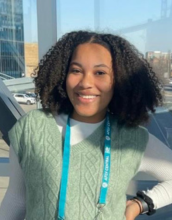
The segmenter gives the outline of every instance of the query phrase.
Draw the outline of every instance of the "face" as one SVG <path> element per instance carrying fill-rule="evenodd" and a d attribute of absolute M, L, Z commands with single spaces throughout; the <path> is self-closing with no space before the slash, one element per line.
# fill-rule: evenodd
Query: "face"
<path fill-rule="evenodd" d="M 98 44 L 92 43 L 86 43 L 78 46 L 75 50 L 72 57 L 67 77 L 66 84 L 67 93 L 70 100 L 74 108 L 73 112 L 72 117 L 76 120 L 89 123 L 95 123 L 100 121 L 104 119 L 107 109 L 108 105 L 111 100 L 113 95 L 114 81 L 114 74 L 112 68 L 112 58 L 110 52 L 104 47 Z"/>

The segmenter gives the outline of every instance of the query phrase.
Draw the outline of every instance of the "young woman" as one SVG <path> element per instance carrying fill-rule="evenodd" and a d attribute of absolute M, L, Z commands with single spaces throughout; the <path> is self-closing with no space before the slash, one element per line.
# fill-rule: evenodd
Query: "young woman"
<path fill-rule="evenodd" d="M 9 134 L 11 145 L 10 153 L 11 167 L 11 174 L 9 187 L 1 207 L 0 220 L 34 220 L 38 219 L 47 220 L 63 219 L 68 220 L 93 220 L 97 219 L 108 220 L 133 220 L 141 213 L 153 214 L 155 210 L 171 203 L 172 193 L 172 154 L 171 150 L 140 126 L 149 120 L 149 111 L 154 112 L 156 107 L 163 102 L 159 89 L 159 82 L 148 63 L 137 51 L 134 47 L 121 37 L 108 34 L 101 34 L 84 31 L 78 31 L 64 35 L 48 52 L 40 63 L 35 77 L 36 91 L 40 98 L 43 109 L 31 111 L 17 122 Z M 126 192 L 129 182 L 140 170 L 150 173 L 159 180 L 164 181 L 148 191 L 138 192 L 136 197 L 126 202 Z"/>

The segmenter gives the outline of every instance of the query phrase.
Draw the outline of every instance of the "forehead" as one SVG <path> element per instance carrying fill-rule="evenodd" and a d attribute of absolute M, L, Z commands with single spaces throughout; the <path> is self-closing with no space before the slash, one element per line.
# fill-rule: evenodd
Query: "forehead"
<path fill-rule="evenodd" d="M 96 62 L 94 61 L 101 62 L 111 63 L 112 59 L 111 55 L 108 49 L 103 46 L 99 44 L 93 43 L 86 43 L 84 44 L 80 44 L 80 45 L 76 47 L 72 56 L 72 62 L 73 60 L 82 61 L 90 61 Z"/>

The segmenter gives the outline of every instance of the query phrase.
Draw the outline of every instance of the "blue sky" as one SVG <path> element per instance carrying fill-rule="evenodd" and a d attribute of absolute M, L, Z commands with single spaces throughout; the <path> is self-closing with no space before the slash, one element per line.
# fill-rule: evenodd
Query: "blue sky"
<path fill-rule="evenodd" d="M 125 33 L 126 34 L 121 33 L 121 35 L 128 39 L 131 42 L 144 54 L 147 50 L 167 50 L 172 48 L 168 48 L 170 43 L 172 46 L 172 34 L 172 22 L 166 26 L 160 22 L 158 26 L 154 25 L 154 21 L 161 19 L 161 0 L 96 0 L 97 2 L 99 1 L 100 5 L 99 9 L 100 15 L 100 30 L 114 33 L 115 30 L 122 29 L 127 27 L 131 27 L 142 24 L 148 22 L 148 20 L 152 20 L 151 29 L 155 31 L 151 34 L 149 29 L 149 36 L 146 29 L 141 29 L 137 31 Z M 57 0 L 57 17 L 58 37 L 67 32 L 78 29 L 87 29 L 94 30 L 95 26 L 95 16 L 94 0 L 81 1 L 77 0 L 61 0 L 59 1 Z M 28 42 L 33 42 L 37 41 L 37 37 L 36 6 L 36 0 L 26 0 L 28 1 L 23 1 L 24 5 L 25 31 L 25 40 Z M 171 37 L 168 38 L 164 33 L 169 31 L 169 25 L 171 25 L 171 32 L 168 33 Z M 168 8 L 172 4 L 172 0 L 167 0 L 168 4 Z M 148 40 L 148 36 L 153 39 Z M 96 12 L 98 11 L 98 7 L 96 7 Z M 168 9 L 167 16 L 168 16 L 169 11 Z"/>
<path fill-rule="evenodd" d="M 161 9 L 161 0 L 123 0 L 99 0 L 100 4 L 100 22 L 102 27 L 110 27 L 116 29 L 124 27 L 135 24 L 141 23 L 149 19 L 155 19 L 160 17 Z M 92 0 L 83 1 L 82 4 L 77 1 L 72 1 L 72 5 L 70 0 L 60 0 L 60 7 L 62 12 L 61 15 L 61 21 L 68 25 L 68 27 L 77 26 L 81 26 L 81 28 L 84 23 L 84 26 L 94 26 L 94 1 Z M 65 30 L 65 25 L 64 28 Z"/>

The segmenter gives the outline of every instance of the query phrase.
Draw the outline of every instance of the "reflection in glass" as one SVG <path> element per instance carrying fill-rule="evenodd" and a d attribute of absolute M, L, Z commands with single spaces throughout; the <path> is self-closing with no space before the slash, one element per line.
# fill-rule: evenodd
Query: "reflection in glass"
<path fill-rule="evenodd" d="M 8 170 L 6 164 L 7 166 L 7 161 L 9 158 L 9 148 L 7 144 L 6 144 L 2 138 L 2 134 L 0 131 L 0 203 L 1 205 L 1 201 L 2 201 L 8 186 L 9 177 L 8 176 Z"/>
<path fill-rule="evenodd" d="M 169 144 L 172 150 L 172 126 L 171 128 L 165 127 L 166 133 L 166 137 Z"/>
<path fill-rule="evenodd" d="M 126 0 L 122 1 L 116 1 L 108 0 L 110 1 L 100 0 L 88 1 L 82 5 L 79 1 L 72 2 L 68 0 L 60 1 L 62 0 L 57 0 L 57 20 L 58 28 L 57 26 L 58 37 L 65 33 L 73 30 L 84 29 L 96 31 L 111 32 L 109 33 L 120 35 L 128 40 L 137 47 L 151 65 L 162 83 L 162 92 L 164 96 L 164 103 L 167 108 L 172 108 L 172 0 L 162 0 L 148 1 L 150 0 L 140 1 L 135 0 L 129 1 Z M 171 88 L 166 88 L 170 86 L 171 84 Z"/>
<path fill-rule="evenodd" d="M 23 16 L 23 7 L 22 0 L 9 1 L 5 0 L 1 0 L 0 3 L 0 55 L 1 59 L 0 66 L 0 72 L 16 78 L 22 77 L 25 72 L 24 50 L 24 37 Z"/>
<path fill-rule="evenodd" d="M 32 78 L 31 80 L 31 75 L 38 64 L 38 54 L 37 31 L 37 22 L 36 5 L 36 1 L 32 0 L 27 1 L 17 0 L 13 1 L 5 0 L 0 0 L 0 77 L 8 88 L 13 94 L 18 93 L 22 95 L 28 93 L 34 93 L 34 86 Z M 26 112 L 36 108 L 36 104 L 31 100 L 28 99 L 26 102 L 18 102 Z M 34 105 L 28 105 L 32 103 Z"/>

